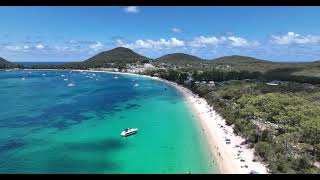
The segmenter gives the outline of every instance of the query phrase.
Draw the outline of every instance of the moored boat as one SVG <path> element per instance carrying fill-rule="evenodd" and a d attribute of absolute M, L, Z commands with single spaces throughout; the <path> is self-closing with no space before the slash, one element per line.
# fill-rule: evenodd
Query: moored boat
<path fill-rule="evenodd" d="M 138 130 L 137 128 L 126 128 L 126 129 L 122 131 L 121 136 L 125 137 L 131 135 L 135 134 L 139 131 Z"/>

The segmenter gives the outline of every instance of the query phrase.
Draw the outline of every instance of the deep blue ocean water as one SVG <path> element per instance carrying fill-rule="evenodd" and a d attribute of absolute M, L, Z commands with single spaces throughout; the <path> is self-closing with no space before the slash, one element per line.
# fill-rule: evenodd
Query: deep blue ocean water
<path fill-rule="evenodd" d="M 15 64 L 19 64 L 25 66 L 25 67 L 29 67 L 33 65 L 60 65 L 68 62 L 59 62 L 51 61 L 49 62 L 14 62 Z"/>

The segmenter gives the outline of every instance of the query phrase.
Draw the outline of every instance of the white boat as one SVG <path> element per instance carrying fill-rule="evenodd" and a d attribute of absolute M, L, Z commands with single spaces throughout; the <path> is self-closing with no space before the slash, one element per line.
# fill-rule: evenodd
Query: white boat
<path fill-rule="evenodd" d="M 134 84 L 135 87 L 139 86 L 139 84 L 135 83 L 137 84 Z"/>
<path fill-rule="evenodd" d="M 74 87 L 75 85 L 75 83 L 69 83 L 68 86 L 70 87 Z"/>
<path fill-rule="evenodd" d="M 64 81 L 68 81 L 67 77 L 66 79 L 65 77 Z"/>
<path fill-rule="evenodd" d="M 126 128 L 126 129 L 122 131 L 121 136 L 125 137 L 131 135 L 132 135 L 138 132 L 138 129 L 136 128 Z"/>

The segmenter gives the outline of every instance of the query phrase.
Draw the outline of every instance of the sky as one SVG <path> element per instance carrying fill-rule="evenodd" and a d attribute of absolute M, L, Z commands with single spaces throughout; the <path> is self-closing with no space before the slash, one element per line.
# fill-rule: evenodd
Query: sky
<path fill-rule="evenodd" d="M 87 6 L 47 7 L 43 6 L 33 7 L 24 7 L 2 6 L 0 10 L 0 56 L 8 60 L 17 62 L 26 61 L 82 61 L 102 51 L 106 51 L 119 46 L 130 48 L 136 52 L 151 58 L 156 58 L 169 53 L 186 53 L 206 59 L 210 59 L 230 55 L 241 55 L 275 61 L 291 61 L 296 62 L 320 60 L 320 7 L 299 7 L 271 6 L 259 7 L 249 6 L 229 7 L 173 6 L 109 6 L 101 7 Z"/>

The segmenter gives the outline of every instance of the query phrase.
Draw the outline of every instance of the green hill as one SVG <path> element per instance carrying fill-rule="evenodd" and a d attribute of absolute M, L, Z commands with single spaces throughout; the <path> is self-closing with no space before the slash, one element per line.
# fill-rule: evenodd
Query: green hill
<path fill-rule="evenodd" d="M 281 73 L 284 76 L 294 75 L 297 76 L 320 77 L 320 61 L 300 63 L 279 62 L 275 62 L 254 58 L 252 57 L 235 55 L 222 57 L 210 60 L 205 60 L 195 56 L 182 53 L 167 54 L 154 60 L 138 54 L 130 49 L 122 47 L 118 47 L 107 51 L 102 52 L 84 61 L 80 62 L 67 63 L 62 65 L 35 66 L 32 68 L 52 68 L 85 69 L 90 68 L 113 67 L 122 69 L 125 68 L 127 63 L 148 62 L 150 61 L 157 64 L 164 63 L 170 67 L 170 65 L 180 65 L 184 66 L 189 65 L 188 67 L 183 67 L 192 71 L 195 70 L 206 70 L 219 69 L 225 71 L 246 71 L 253 72 L 258 71 L 262 73 L 275 74 Z"/>
<path fill-rule="evenodd" d="M 225 70 L 238 70 L 257 71 L 264 72 L 276 69 L 288 69 L 286 68 L 304 69 L 310 66 L 312 63 L 308 62 L 304 63 L 299 63 L 279 62 L 275 62 L 264 60 L 258 59 L 251 57 L 235 55 L 231 56 L 226 56 L 218 58 L 211 60 L 208 61 L 210 64 L 216 67 L 221 68 Z"/>
<path fill-rule="evenodd" d="M 112 50 L 102 52 L 84 61 L 84 62 L 89 63 L 96 63 L 100 64 L 109 63 L 135 63 L 139 61 L 142 62 L 147 61 L 151 60 L 150 59 L 146 57 L 136 53 L 130 49 L 122 47 L 116 47 L 118 48 L 110 49 Z"/>
<path fill-rule="evenodd" d="M 16 67 L 16 65 L 15 64 L 8 61 L 3 58 L 0 57 L 0 69 L 11 68 Z"/>
<path fill-rule="evenodd" d="M 272 63 L 271 61 L 256 59 L 256 58 L 245 56 L 233 55 L 231 56 L 226 56 L 214 59 L 210 61 L 211 63 L 222 64 L 226 63 L 235 64 L 244 64 L 261 63 Z"/>
<path fill-rule="evenodd" d="M 140 62 L 141 63 L 148 62 L 153 59 L 151 59 L 136 53 L 130 49 L 122 47 L 118 47 L 113 49 L 99 53 L 96 55 L 86 60 L 79 62 L 66 63 L 62 65 L 55 67 L 57 68 L 84 69 L 91 68 L 112 67 L 120 67 L 124 68 L 126 63 L 136 63 Z"/>
<path fill-rule="evenodd" d="M 156 62 L 170 64 L 180 65 L 191 64 L 202 63 L 203 61 L 203 60 L 195 56 L 190 55 L 182 53 L 176 53 L 172 54 L 168 54 L 163 56 L 156 59 Z"/>

